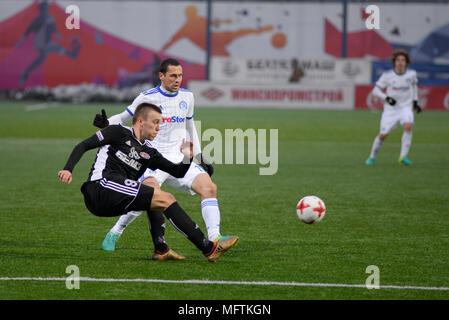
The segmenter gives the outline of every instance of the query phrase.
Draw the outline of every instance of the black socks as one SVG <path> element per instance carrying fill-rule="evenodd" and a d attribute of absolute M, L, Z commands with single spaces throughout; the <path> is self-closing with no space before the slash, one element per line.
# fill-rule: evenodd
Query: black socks
<path fill-rule="evenodd" d="M 164 234 L 165 236 L 165 220 L 162 212 L 158 211 L 152 211 L 148 210 L 147 213 L 149 223 L 149 227 L 152 238 L 154 245 L 155 251 L 159 253 L 165 253 L 168 249 L 165 239 Z"/>
<path fill-rule="evenodd" d="M 185 236 L 200 250 L 205 254 L 209 253 L 213 250 L 214 243 L 206 238 L 203 233 L 199 227 L 186 213 L 179 205 L 177 202 L 175 202 L 167 208 L 163 213 L 174 227 L 181 233 Z"/>

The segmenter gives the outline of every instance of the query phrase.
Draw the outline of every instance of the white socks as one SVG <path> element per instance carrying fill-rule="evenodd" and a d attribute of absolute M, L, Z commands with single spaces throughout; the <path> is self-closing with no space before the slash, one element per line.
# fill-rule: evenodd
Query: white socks
<path fill-rule="evenodd" d="M 376 158 L 376 156 L 380 149 L 383 143 L 383 140 L 380 139 L 377 135 L 373 143 L 370 155 L 369 157 L 372 158 Z"/>
<path fill-rule="evenodd" d="M 111 232 L 121 235 L 126 227 L 138 217 L 143 211 L 131 211 L 124 215 L 121 215 L 119 219 L 110 231 Z"/>
<path fill-rule="evenodd" d="M 220 234 L 220 213 L 218 204 L 218 200 L 215 198 L 207 198 L 209 199 L 204 199 L 201 203 L 203 219 L 206 225 L 209 240 L 214 241 Z"/>
<path fill-rule="evenodd" d="M 406 131 L 404 130 L 401 141 L 401 148 L 400 159 L 407 156 L 411 146 L 412 136 L 412 131 Z"/>
<path fill-rule="evenodd" d="M 400 157 L 398 158 L 402 158 L 407 156 L 411 146 L 412 138 L 412 131 L 408 131 L 404 130 L 401 141 L 401 148 Z M 370 158 L 376 158 L 376 156 L 380 149 L 383 143 L 383 139 L 382 141 L 377 135 L 373 143 L 370 155 Z"/>

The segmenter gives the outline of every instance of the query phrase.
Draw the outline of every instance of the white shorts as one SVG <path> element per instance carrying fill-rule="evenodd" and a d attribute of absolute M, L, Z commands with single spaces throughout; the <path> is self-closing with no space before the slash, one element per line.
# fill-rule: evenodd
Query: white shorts
<path fill-rule="evenodd" d="M 154 177 L 158 182 L 160 187 L 165 183 L 166 183 L 177 190 L 193 195 L 196 194 L 191 188 L 192 184 L 196 177 L 200 174 L 207 174 L 203 168 L 197 164 L 192 162 L 189 169 L 186 174 L 183 178 L 176 178 L 172 176 L 164 171 L 158 169 L 156 170 L 152 170 L 148 168 L 144 173 L 140 179 L 140 183 L 144 180 L 149 177 Z"/>
<path fill-rule="evenodd" d="M 380 125 L 380 134 L 388 134 L 397 127 L 399 123 L 402 127 L 406 123 L 414 123 L 414 116 L 413 111 L 409 108 L 404 109 L 393 112 L 383 112 L 382 115 Z"/>

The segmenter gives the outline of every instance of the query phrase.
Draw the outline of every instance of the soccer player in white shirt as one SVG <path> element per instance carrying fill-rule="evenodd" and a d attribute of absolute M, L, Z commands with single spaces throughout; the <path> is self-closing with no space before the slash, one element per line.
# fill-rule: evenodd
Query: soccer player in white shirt
<path fill-rule="evenodd" d="M 372 92 L 373 95 L 385 101 L 380 124 L 380 133 L 376 137 L 373 143 L 370 155 L 366 161 L 366 165 L 373 165 L 376 157 L 384 141 L 390 132 L 400 124 L 404 129 L 401 141 L 401 149 L 398 162 L 407 165 L 413 164 L 407 157 L 412 141 L 412 131 L 414 123 L 413 107 L 418 113 L 422 111 L 418 103 L 418 90 L 417 85 L 418 81 L 416 71 L 406 68 L 410 65 L 410 60 L 408 52 L 401 50 L 396 50 L 393 54 L 392 62 L 394 68 L 383 73 L 377 82 Z M 386 93 L 382 92 L 386 87 Z"/>
<path fill-rule="evenodd" d="M 194 123 L 194 97 L 192 92 L 181 87 L 183 73 L 182 66 L 175 59 L 166 59 L 161 64 L 159 75 L 161 86 L 142 92 L 124 112 L 113 116 L 108 119 L 103 111 L 103 115 L 97 115 L 93 124 L 101 127 L 110 124 L 126 124 L 131 118 L 136 107 L 143 102 L 151 103 L 161 107 L 162 113 L 162 121 L 158 135 L 152 142 L 153 147 L 157 149 L 163 156 L 175 163 L 182 161 L 183 156 L 179 149 L 180 143 L 185 139 L 193 141 L 195 158 L 199 161 L 200 165 L 193 163 L 184 178 L 178 179 L 161 170 L 146 170 L 141 180 L 144 184 L 157 188 L 166 183 L 178 190 L 192 194 L 198 193 L 201 197 L 202 213 L 207 229 L 208 237 L 211 241 L 224 240 L 231 236 L 220 236 L 220 212 L 217 197 L 217 187 L 210 178 L 213 172 L 213 166 L 202 157 L 200 144 Z M 148 215 L 149 225 L 155 247 L 155 253 L 152 258 L 157 260 L 182 259 L 182 256 L 166 256 L 166 252 L 172 252 L 165 242 L 165 222 L 162 213 L 153 212 Z M 117 240 L 124 230 L 134 219 L 143 212 L 130 212 L 125 215 L 122 215 L 103 241 L 102 248 L 107 251 L 114 251 Z"/>

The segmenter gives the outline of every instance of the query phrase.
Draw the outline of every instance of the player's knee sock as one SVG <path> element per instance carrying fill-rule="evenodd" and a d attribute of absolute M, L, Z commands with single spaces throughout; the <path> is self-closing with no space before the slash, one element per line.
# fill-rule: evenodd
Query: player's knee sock
<path fill-rule="evenodd" d="M 158 211 L 147 211 L 149 226 L 150 231 L 154 245 L 156 251 L 163 253 L 167 251 L 168 247 L 166 243 L 164 235 L 165 235 L 165 220 L 162 212 Z"/>
<path fill-rule="evenodd" d="M 206 238 L 203 233 L 199 227 L 185 212 L 179 205 L 177 202 L 175 202 L 167 208 L 163 213 L 174 227 L 181 233 L 185 236 L 199 249 L 205 254 L 210 253 L 214 245 L 214 243 Z"/>
<path fill-rule="evenodd" d="M 377 154 L 379 151 L 384 141 L 377 136 L 376 137 L 373 143 L 370 155 L 370 158 L 376 158 Z"/>
<path fill-rule="evenodd" d="M 400 158 L 406 157 L 407 156 L 411 146 L 412 136 L 412 132 L 411 130 L 409 131 L 404 130 L 401 141 L 401 149 Z"/>
<path fill-rule="evenodd" d="M 126 214 L 121 216 L 120 217 L 116 223 L 110 231 L 117 234 L 121 235 L 126 227 L 139 216 L 142 212 L 143 211 L 131 211 Z"/>
<path fill-rule="evenodd" d="M 215 198 L 207 198 L 209 199 L 204 199 L 201 203 L 202 210 L 202 214 L 207 230 L 209 240 L 213 241 L 215 239 L 220 235 L 220 213 L 218 204 L 218 200 Z"/>

